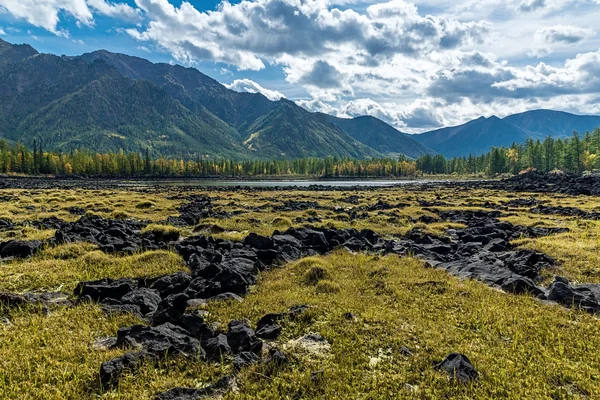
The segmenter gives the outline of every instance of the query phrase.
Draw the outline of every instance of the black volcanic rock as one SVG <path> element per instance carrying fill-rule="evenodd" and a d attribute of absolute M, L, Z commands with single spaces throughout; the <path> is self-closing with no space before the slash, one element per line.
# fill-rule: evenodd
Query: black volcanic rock
<path fill-rule="evenodd" d="M 479 374 L 468 358 L 464 355 L 459 353 L 450 353 L 443 361 L 436 365 L 436 369 L 441 370 L 447 373 L 451 379 L 464 383 L 479 379 Z"/>

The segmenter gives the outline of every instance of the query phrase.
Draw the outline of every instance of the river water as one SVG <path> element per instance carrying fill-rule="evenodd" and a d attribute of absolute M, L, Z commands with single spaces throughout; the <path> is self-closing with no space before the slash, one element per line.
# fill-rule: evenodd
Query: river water
<path fill-rule="evenodd" d="M 126 186 L 169 186 L 174 187 L 189 186 L 222 187 L 307 187 L 316 185 L 336 187 L 385 187 L 410 184 L 417 184 L 443 182 L 450 180 L 201 180 L 187 179 L 185 180 L 159 180 L 121 181 L 120 184 Z"/>

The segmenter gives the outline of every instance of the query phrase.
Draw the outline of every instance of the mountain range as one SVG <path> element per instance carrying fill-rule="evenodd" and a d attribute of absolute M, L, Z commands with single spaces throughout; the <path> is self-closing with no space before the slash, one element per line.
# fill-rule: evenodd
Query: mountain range
<path fill-rule="evenodd" d="M 154 154 L 194 157 L 205 156 L 247 159 L 252 158 L 287 158 L 341 156 L 360 158 L 402 154 L 412 158 L 435 153 L 412 138 L 375 118 L 369 117 L 345 120 L 337 123 L 327 115 L 310 112 L 285 99 L 271 101 L 261 94 L 235 92 L 193 68 L 161 63 L 153 63 L 144 59 L 101 50 L 75 57 L 41 54 L 28 45 L 12 45 L 0 39 L 0 137 L 11 142 L 32 143 L 35 138 L 46 148 L 66 150 L 86 147 L 98 151 L 144 151 L 147 147 Z M 374 131 L 390 140 L 387 146 L 369 145 Z"/>
<path fill-rule="evenodd" d="M 559 111 L 540 109 L 508 116 L 502 119 L 494 116 L 488 118 L 482 117 L 458 126 L 443 128 L 412 136 L 414 139 L 448 158 L 456 156 L 479 155 L 489 151 L 493 147 L 509 146 L 513 143 L 524 143 L 528 138 L 541 139 L 550 136 L 557 138 L 569 137 L 576 131 L 582 134 L 600 126 L 600 116 L 580 115 Z"/>
<path fill-rule="evenodd" d="M 459 126 L 442 128 L 416 135 L 403 133 L 381 120 L 370 116 L 362 116 L 350 119 L 308 111 L 289 100 L 272 101 L 258 93 L 242 93 L 231 90 L 195 69 L 163 63 L 154 63 L 141 58 L 101 50 L 73 57 L 39 53 L 28 44 L 14 45 L 0 39 L 0 139 L 31 145 L 35 138 L 47 149 L 70 150 L 84 147 L 98 151 L 144 151 L 148 149 L 155 155 L 190 157 L 261 158 L 265 159 L 337 156 L 359 158 L 405 155 L 412 158 L 439 153 L 447 157 L 477 155 L 489 151 L 492 146 L 505 146 L 531 138 L 570 136 L 573 131 L 584 132 L 600 125 L 600 116 L 583 116 L 549 110 L 535 110 L 504 117 L 482 117 Z"/>

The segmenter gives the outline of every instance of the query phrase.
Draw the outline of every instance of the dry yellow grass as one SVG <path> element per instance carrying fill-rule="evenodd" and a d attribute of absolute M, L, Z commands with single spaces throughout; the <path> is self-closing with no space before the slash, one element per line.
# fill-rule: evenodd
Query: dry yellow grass
<path fill-rule="evenodd" d="M 293 361 L 291 366 L 267 378 L 265 367 L 257 366 L 240 373 L 237 392 L 224 396 L 233 399 L 411 398 L 506 399 L 546 399 L 595 398 L 600 391 L 598 319 L 594 316 L 540 303 L 531 297 L 508 295 L 471 281 L 460 281 L 411 258 L 383 257 L 337 252 L 329 256 L 308 258 L 264 273 L 242 303 L 209 303 L 209 321 L 225 324 L 232 319 L 247 318 L 253 322 L 266 313 L 283 311 L 296 304 L 312 306 L 302 319 L 283 322 L 284 330 L 276 345 L 286 349 Z M 145 365 L 138 373 L 125 375 L 118 388 L 104 392 L 97 386 L 98 365 L 124 351 L 100 351 L 92 346 L 97 338 L 115 334 L 118 327 L 138 322 L 131 316 L 106 317 L 94 304 L 69 308 L 52 308 L 49 315 L 32 308 L 0 311 L 12 324 L 0 324 L 0 399 L 151 399 L 159 392 L 175 386 L 201 387 L 232 371 L 229 363 L 214 365 L 175 359 L 156 365 Z M 268 235 L 277 229 L 304 225 L 295 218 L 319 217 L 316 226 L 370 228 L 386 236 L 398 236 L 415 227 L 438 233 L 460 225 L 443 222 L 428 224 L 412 222 L 421 215 L 435 216 L 419 200 L 444 202 L 440 209 L 486 209 L 489 204 L 532 195 L 480 190 L 429 190 L 398 188 L 357 192 L 272 192 L 246 191 L 210 193 L 217 210 L 242 213 L 231 218 L 201 220 L 202 225 L 218 225 L 226 231 L 215 236 L 238 240 L 252 232 Z M 185 269 L 181 257 L 166 251 L 141 253 L 123 257 L 108 255 L 87 244 L 70 244 L 44 250 L 31 259 L 0 264 L 0 291 L 71 291 L 78 281 L 106 277 L 134 277 L 159 275 Z M 52 216 L 74 221 L 68 209 L 74 205 L 106 217 L 117 213 L 158 223 L 175 214 L 184 196 L 172 191 L 141 192 L 68 190 L 6 190 L 13 198 L 0 208 L 0 216 L 16 222 Z M 526 207 L 507 210 L 506 220 L 520 225 L 539 225 L 570 228 L 570 232 L 545 238 L 517 240 L 515 244 L 547 253 L 561 263 L 555 271 L 546 271 L 547 278 L 557 273 L 580 282 L 600 282 L 600 222 L 528 213 Z M 481 373 L 481 380 L 471 385 L 455 385 L 432 366 L 454 350 L 466 354 Z M 323 356 L 309 355 L 289 345 L 290 341 L 311 332 L 318 332 L 328 340 L 332 349 Z M 537 199 L 553 205 L 573 206 L 587 210 L 600 210 L 600 198 L 536 195 Z M 272 204 L 287 200 L 316 201 L 325 208 L 283 213 L 272 211 Z M 351 214 L 352 208 L 372 205 L 380 200 L 391 204 L 408 203 L 408 207 L 379 211 L 367 211 L 364 219 L 339 218 Z M 1 233 L 0 238 L 47 238 L 54 233 L 29 227 Z M 307 285 L 307 275 L 311 268 L 323 268 L 327 274 Z M 343 202 L 351 193 L 359 196 L 359 206 Z M 407 346 L 415 356 L 402 356 L 400 346 Z M 310 378 L 315 371 L 324 371 L 319 379 Z M 154 224 L 149 230 L 173 229 Z M 183 235 L 191 234 L 191 228 L 176 230 Z M 342 317 L 347 311 L 355 315 L 357 320 Z M 26 207 L 37 206 L 35 214 Z"/>

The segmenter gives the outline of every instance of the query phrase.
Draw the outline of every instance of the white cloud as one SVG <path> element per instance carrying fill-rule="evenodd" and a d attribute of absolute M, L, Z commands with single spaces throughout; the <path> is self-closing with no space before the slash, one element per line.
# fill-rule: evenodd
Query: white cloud
<path fill-rule="evenodd" d="M 135 20 L 139 19 L 140 15 L 140 11 L 124 3 L 113 3 L 108 1 L 102 0 L 86 0 L 88 5 L 97 11 L 101 14 L 106 16 L 113 17 L 130 20 Z"/>
<path fill-rule="evenodd" d="M 27 33 L 31 38 L 37 41 L 38 40 L 39 40 L 38 36 L 34 35 L 31 30 L 28 30 Z"/>
<path fill-rule="evenodd" d="M 596 34 L 593 30 L 574 26 L 562 25 L 554 25 L 556 26 L 545 27 L 537 30 L 534 36 L 534 47 L 529 54 L 535 57 L 545 57 L 549 55 L 554 51 L 556 47 L 565 47 L 572 46 Z"/>
<path fill-rule="evenodd" d="M 126 4 L 112 3 L 102 0 L 0 0 L 0 7 L 2 7 L 15 18 L 26 20 L 30 24 L 47 30 L 57 35 L 64 36 L 68 36 L 68 31 L 59 28 L 60 19 L 59 14 L 64 13 L 75 19 L 78 25 L 86 26 L 90 27 L 94 25 L 93 9 L 100 14 L 115 17 L 131 18 L 138 14 L 137 10 Z"/>
<path fill-rule="evenodd" d="M 0 35 L 6 35 L 6 33 L 2 27 L 0 27 Z"/>
<path fill-rule="evenodd" d="M 311 99 L 309 100 L 303 99 L 299 100 L 296 100 L 296 104 L 304 108 L 309 111 L 314 112 L 319 112 L 329 114 L 336 116 L 340 116 L 340 111 L 332 105 L 317 99 Z"/>
<path fill-rule="evenodd" d="M 239 92 L 260 93 L 270 100 L 275 101 L 279 100 L 285 96 L 277 91 L 268 89 L 263 87 L 259 84 L 249 79 L 236 79 L 230 84 L 223 84 L 228 88 L 235 91 Z"/>
<path fill-rule="evenodd" d="M 66 35 L 66 32 L 58 28 L 59 18 L 59 12 L 63 12 L 76 19 L 79 23 L 90 26 L 93 24 L 93 16 L 85 1 L 86 0 L 45 0 L 41 1 L 35 0 L 0 0 L 0 6 L 4 7 L 10 14 L 17 18 L 22 19 L 35 26 L 43 28 L 58 35 Z"/>
<path fill-rule="evenodd" d="M 235 66 L 241 70 L 259 70 L 265 68 L 265 62 L 272 63 L 285 62 L 285 56 L 318 58 L 325 61 L 328 55 L 340 52 L 357 55 L 370 62 L 374 62 L 400 54 L 416 55 L 429 53 L 437 49 L 454 48 L 482 41 L 489 27 L 485 21 L 465 23 L 440 17 L 420 15 L 414 6 L 402 0 L 393 0 L 368 7 L 366 13 L 361 14 L 351 9 L 341 10 L 333 7 L 325 0 L 245 0 L 235 5 L 224 1 L 216 11 L 200 11 L 185 1 L 177 8 L 166 0 L 137 0 L 136 2 L 150 21 L 145 29 L 129 29 L 128 33 L 138 40 L 153 41 L 173 54 L 178 60 L 189 63 L 200 60 L 223 62 Z"/>

